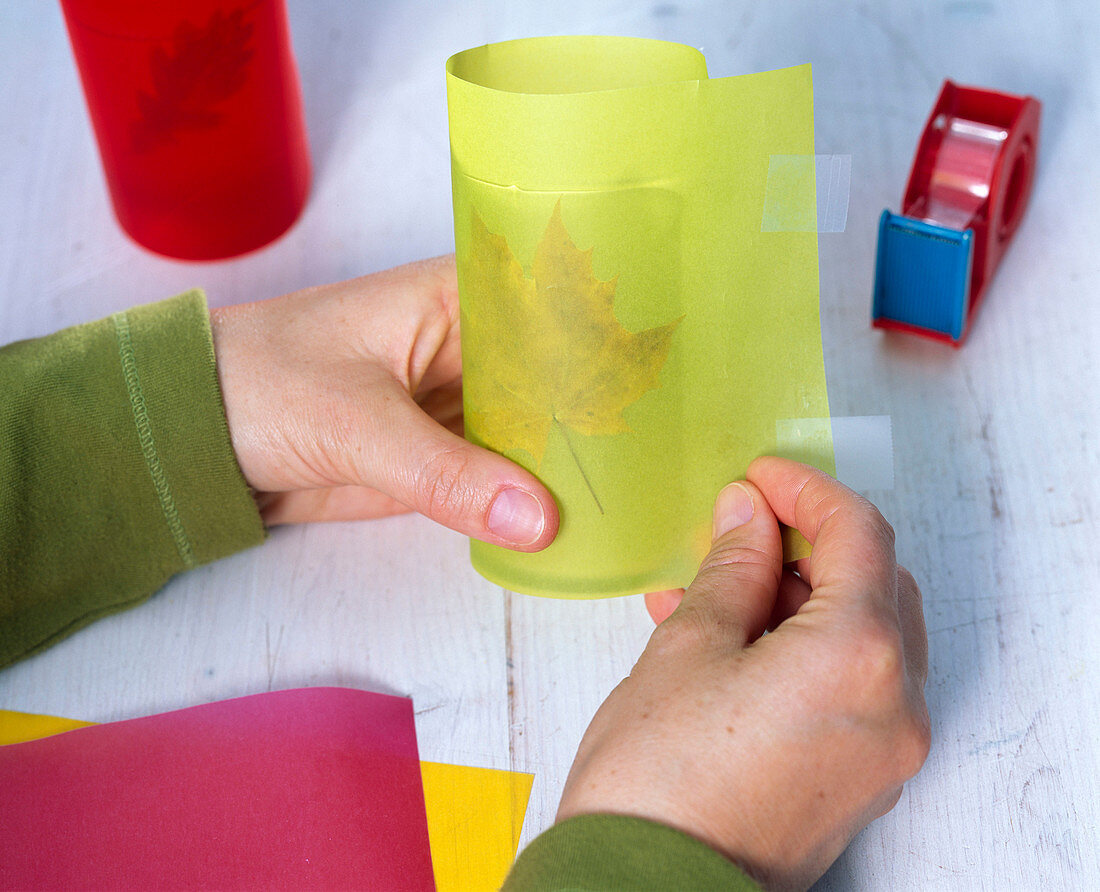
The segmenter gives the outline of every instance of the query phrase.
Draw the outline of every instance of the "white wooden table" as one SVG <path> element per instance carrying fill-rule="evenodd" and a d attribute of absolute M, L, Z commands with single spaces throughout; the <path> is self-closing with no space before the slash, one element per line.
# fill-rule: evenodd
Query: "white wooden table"
<path fill-rule="evenodd" d="M 892 813 L 866 830 L 820 883 L 821 889 L 1099 889 L 1100 609 L 1100 250 L 1100 9 L 1091 1 L 901 3 L 632 3 L 565 0 L 551 4 L 291 1 L 291 11 L 316 166 L 315 188 L 305 216 L 287 237 L 254 257 L 194 266 L 159 259 L 131 245 L 113 222 L 59 12 L 46 0 L 4 0 L 0 22 L 0 340 L 33 336 L 201 284 L 215 305 L 266 297 L 452 249 L 443 61 L 454 51 L 489 41 L 549 33 L 617 33 L 665 38 L 702 46 L 714 77 L 811 61 L 815 68 L 818 151 L 853 155 L 852 195 L 846 232 L 821 235 L 823 328 L 831 402 L 836 415 L 891 415 L 897 485 L 871 494 L 897 528 L 900 554 L 924 588 L 931 652 L 930 704 L 936 741 L 927 765 Z M 108 721 L 271 689 L 332 683 L 413 696 L 423 758 L 529 771 L 536 777 L 523 840 L 549 825 L 577 742 L 598 704 L 634 661 L 652 628 L 639 597 L 584 604 L 541 600 L 502 592 L 470 570 L 465 540 L 416 516 L 380 522 L 278 529 L 263 547 L 177 578 L 146 605 L 98 623 L 47 652 L 0 673 L 0 707 Z M 1030 208 L 964 350 L 871 331 L 868 324 L 877 214 L 898 205 L 920 128 L 944 78 L 1038 96 L 1044 103 L 1039 173 Z"/>

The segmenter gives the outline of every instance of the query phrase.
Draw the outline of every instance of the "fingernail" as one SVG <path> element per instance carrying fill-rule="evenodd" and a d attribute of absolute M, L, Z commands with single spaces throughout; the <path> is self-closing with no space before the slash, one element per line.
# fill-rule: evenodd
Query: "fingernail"
<path fill-rule="evenodd" d="M 487 520 L 487 526 L 492 533 L 502 539 L 517 545 L 530 545 L 539 539 L 544 531 L 545 519 L 542 505 L 532 494 L 520 489 L 508 488 L 500 491 L 491 504 Z"/>
<path fill-rule="evenodd" d="M 752 495 L 746 487 L 739 483 L 731 483 L 720 492 L 716 501 L 714 515 L 714 538 L 716 539 L 728 532 L 750 521 L 754 514 L 754 504 Z"/>

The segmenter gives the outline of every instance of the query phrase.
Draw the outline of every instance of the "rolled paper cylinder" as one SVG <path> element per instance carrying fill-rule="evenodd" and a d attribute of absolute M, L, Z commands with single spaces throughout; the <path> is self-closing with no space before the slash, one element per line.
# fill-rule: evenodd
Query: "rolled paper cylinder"
<path fill-rule="evenodd" d="M 300 89 L 283 0 L 193 0 L 187 3 L 152 3 L 145 0 L 61 0 L 114 210 L 122 229 L 143 247 L 170 257 L 189 260 L 223 259 L 259 248 L 285 232 L 299 216 L 310 190 L 310 162 Z"/>
<path fill-rule="evenodd" d="M 602 597 L 678 587 L 689 584 L 710 544 L 712 502 L 724 484 L 743 475 L 752 458 L 777 451 L 776 420 L 829 417 L 819 332 L 817 231 L 760 231 L 771 155 L 814 155 L 810 66 L 711 81 L 700 52 L 674 43 L 618 37 L 558 37 L 514 41 L 461 52 L 447 62 L 456 249 L 460 287 L 465 421 L 468 438 L 517 462 L 543 479 L 562 509 L 559 535 L 545 551 L 527 555 L 473 540 L 472 565 L 487 578 L 514 591 L 569 598 Z M 796 446 L 800 457 L 833 472 L 831 438 L 818 434 Z M 784 198 L 813 220 L 816 208 L 813 175 Z"/>

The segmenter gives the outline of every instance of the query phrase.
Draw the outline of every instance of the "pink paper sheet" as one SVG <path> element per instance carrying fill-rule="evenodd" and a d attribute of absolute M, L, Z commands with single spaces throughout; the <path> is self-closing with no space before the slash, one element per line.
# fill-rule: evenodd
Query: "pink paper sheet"
<path fill-rule="evenodd" d="M 231 888 L 300 889 L 365 888 L 419 891 L 434 888 L 425 810 L 411 700 L 339 688 L 310 688 L 251 696 L 139 719 L 78 729 L 56 736 L 0 748 L 0 888 Z"/>

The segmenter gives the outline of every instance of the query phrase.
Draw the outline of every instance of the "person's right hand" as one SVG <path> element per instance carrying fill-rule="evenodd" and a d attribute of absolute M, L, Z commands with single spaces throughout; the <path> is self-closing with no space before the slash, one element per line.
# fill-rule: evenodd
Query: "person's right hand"
<path fill-rule="evenodd" d="M 582 741 L 561 801 L 558 820 L 585 813 L 616 813 L 657 821 L 692 835 L 727 855 L 768 888 L 805 888 L 821 875 L 862 827 L 894 806 L 904 784 L 924 763 L 930 744 L 929 720 L 923 693 L 927 672 L 927 643 L 919 590 L 911 575 L 896 564 L 892 529 L 871 504 L 814 468 L 771 457 L 753 462 L 746 483 L 730 484 L 716 501 L 714 546 L 673 614 L 658 626 L 630 676 L 614 690 L 597 713 Z M 795 574 L 783 568 L 779 521 L 798 528 L 814 546 Z"/>

